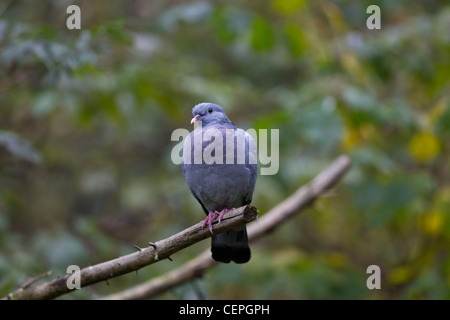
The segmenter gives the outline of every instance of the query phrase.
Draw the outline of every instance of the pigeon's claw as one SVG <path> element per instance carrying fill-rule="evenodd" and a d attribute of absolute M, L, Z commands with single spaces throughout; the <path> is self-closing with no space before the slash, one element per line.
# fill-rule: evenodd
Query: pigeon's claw
<path fill-rule="evenodd" d="M 222 219 L 224 214 L 229 211 L 234 209 L 236 208 L 228 209 L 226 208 L 219 212 L 217 211 L 210 211 L 203 223 L 202 228 L 204 228 L 208 225 L 210 232 L 213 233 L 212 227 L 212 223 L 218 216 L 218 223 L 220 223 Z"/>
<path fill-rule="evenodd" d="M 206 225 L 208 225 L 210 232 L 213 233 L 212 226 L 212 221 L 218 217 L 219 215 L 220 214 L 216 211 L 210 211 L 208 215 L 204 221 L 202 228 L 205 228 Z"/>
<path fill-rule="evenodd" d="M 219 223 L 220 223 L 224 214 L 229 211 L 236 209 L 234 208 L 228 209 L 226 208 L 222 210 L 219 214 L 219 221 L 218 219 Z"/>

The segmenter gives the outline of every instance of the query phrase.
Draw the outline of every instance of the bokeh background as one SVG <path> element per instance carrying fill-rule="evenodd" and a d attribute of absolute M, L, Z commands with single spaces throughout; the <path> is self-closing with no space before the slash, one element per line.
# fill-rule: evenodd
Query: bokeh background
<path fill-rule="evenodd" d="M 333 192 L 253 246 L 253 259 L 246 265 L 220 265 L 208 271 L 205 276 L 155 297 L 159 299 L 207 298 L 226 299 L 450 299 L 450 85 L 450 7 L 446 1 L 431 0 L 405 1 L 288 0 L 238 1 L 55 1 L 0 1 L 0 297 L 32 278 L 51 269 L 54 275 L 65 274 L 68 265 L 88 266 L 135 251 L 133 244 L 143 246 L 173 234 L 205 218 L 186 185 L 180 167 L 171 163 L 171 132 L 177 128 L 190 129 L 191 107 L 205 101 L 220 104 L 240 128 L 280 129 L 280 171 L 274 176 L 259 176 L 253 200 L 262 215 L 342 154 L 351 156 L 353 167 Z M 125 276 L 79 290 L 61 299 L 91 299 L 119 291 L 175 268 L 209 247 L 207 240 L 174 255 L 174 262 L 164 261 Z M 81 6 L 81 30 L 66 29 L 66 7 L 72 3 Z M 382 269 L 382 290 L 368 290 L 366 268 L 373 263 Z M 373 3 L 381 7 L 381 30 L 368 30 L 366 8 Z"/>

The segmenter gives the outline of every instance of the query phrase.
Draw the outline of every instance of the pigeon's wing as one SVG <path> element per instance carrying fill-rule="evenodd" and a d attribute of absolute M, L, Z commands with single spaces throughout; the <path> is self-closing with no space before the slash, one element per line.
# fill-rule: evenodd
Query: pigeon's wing
<path fill-rule="evenodd" d="M 194 197 L 200 204 L 205 214 L 208 214 L 209 213 L 205 206 L 196 193 L 194 189 L 195 189 L 195 184 L 193 183 L 191 183 L 191 178 L 189 173 L 190 167 L 190 165 L 185 165 L 183 162 L 182 164 L 183 174 L 184 174 L 186 181 L 191 192 Z"/>
<path fill-rule="evenodd" d="M 225 263 L 232 261 L 236 263 L 247 263 L 251 258 L 251 251 L 248 244 L 248 239 L 246 226 L 242 224 L 242 226 L 214 236 L 212 237 L 211 250 L 213 259 Z M 241 133 L 245 134 L 246 155 L 245 156 L 245 169 L 248 171 L 242 176 L 247 176 L 247 185 L 246 192 L 242 194 L 242 201 L 241 205 L 247 205 L 251 203 L 257 176 L 257 152 L 256 143 L 252 136 L 248 132 L 244 132 L 241 128 L 237 130 Z"/>

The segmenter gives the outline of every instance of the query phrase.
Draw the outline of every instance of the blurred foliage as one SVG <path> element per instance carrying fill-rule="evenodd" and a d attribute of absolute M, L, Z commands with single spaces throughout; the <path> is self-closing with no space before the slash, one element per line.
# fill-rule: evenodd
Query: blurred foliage
<path fill-rule="evenodd" d="M 166 293 L 158 298 L 189 298 L 312 299 L 316 298 L 371 299 L 450 299 L 450 84 L 450 7 L 440 0 L 401 1 L 289 0 L 238 1 L 39 1 L 0 2 L 0 293 L 1 297 L 28 279 L 51 269 L 56 274 L 65 273 L 68 265 L 90 265 L 134 251 L 133 244 L 142 246 L 182 230 L 203 218 L 201 210 L 185 184 L 181 169 L 170 161 L 171 150 L 177 142 L 169 140 L 174 128 L 190 128 L 191 108 L 204 100 L 222 105 L 231 119 L 243 128 L 280 129 L 280 170 L 276 176 L 259 176 L 253 202 L 264 213 L 320 171 L 342 152 L 351 156 L 354 167 L 331 195 L 319 199 L 309 210 L 253 246 L 253 258 L 247 265 L 220 265 L 201 278 Z M 209 240 L 175 254 L 173 262 L 165 261 L 134 273 L 77 291 L 63 299 L 94 298 L 127 288 L 182 264 L 209 246 Z M 82 13 L 82 30 L 66 29 L 66 7 L 78 3 Z M 366 268 L 375 263 L 382 270 L 382 290 L 366 289 Z M 373 3 L 381 6 L 381 30 L 366 29 L 366 7 Z"/>

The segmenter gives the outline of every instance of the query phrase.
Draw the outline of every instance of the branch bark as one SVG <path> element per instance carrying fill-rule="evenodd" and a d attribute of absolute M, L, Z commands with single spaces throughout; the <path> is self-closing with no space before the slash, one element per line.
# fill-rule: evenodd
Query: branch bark
<path fill-rule="evenodd" d="M 292 195 L 266 213 L 259 219 L 257 224 L 253 224 L 248 227 L 248 234 L 249 242 L 253 242 L 269 233 L 285 221 L 309 205 L 318 197 L 339 181 L 342 176 L 346 173 L 350 166 L 350 162 L 348 156 L 339 156 L 333 163 L 314 178 L 311 182 L 300 188 Z M 204 274 L 206 270 L 214 266 L 216 263 L 211 257 L 210 250 L 205 250 L 202 254 L 186 263 L 180 267 L 153 279 L 118 293 L 102 298 L 111 300 L 134 299 L 146 299 L 154 296 Z"/>
<path fill-rule="evenodd" d="M 153 243 L 148 247 L 131 254 L 98 264 L 81 269 L 81 287 L 83 287 L 131 272 L 170 257 L 174 253 L 200 241 L 212 236 L 208 228 L 202 228 L 203 222 L 200 222 L 195 225 L 163 240 Z M 2 299 L 51 299 L 73 291 L 67 287 L 67 281 L 71 274 L 68 274 L 64 276 L 60 276 L 53 280 L 36 286 L 23 286 Z M 213 225 L 213 231 L 216 233 L 224 232 L 254 220 L 257 218 L 257 211 L 256 207 L 250 205 L 235 209 L 225 213 L 220 224 L 215 221 Z"/>

